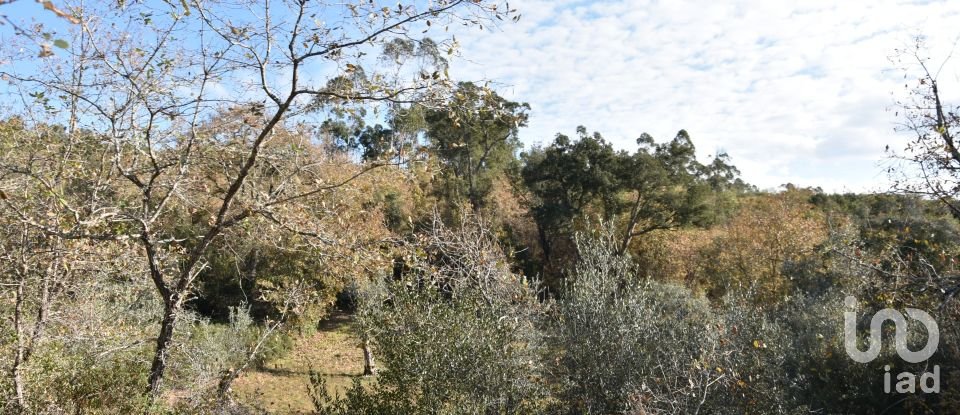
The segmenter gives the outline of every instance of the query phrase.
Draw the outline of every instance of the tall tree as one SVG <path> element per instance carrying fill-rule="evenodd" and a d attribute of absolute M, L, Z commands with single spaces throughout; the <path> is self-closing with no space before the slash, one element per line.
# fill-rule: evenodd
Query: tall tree
<path fill-rule="evenodd" d="M 657 145 L 652 137 L 644 132 L 637 141 L 639 148 L 634 154 L 626 157 L 619 175 L 622 190 L 626 192 L 627 201 L 621 209 L 625 214 L 626 224 L 617 250 L 620 255 L 626 252 L 633 238 L 657 230 L 670 229 L 679 225 L 695 221 L 704 211 L 703 199 L 707 188 L 702 176 L 705 167 L 696 160 L 695 148 L 686 130 L 681 130 L 671 141 Z"/>
<path fill-rule="evenodd" d="M 550 262 L 554 246 L 563 235 L 571 236 L 575 219 L 582 217 L 589 205 L 599 200 L 609 208 L 616 204 L 616 196 L 619 186 L 616 167 L 626 157 L 621 153 L 615 152 L 611 144 L 605 141 L 599 133 L 588 134 L 585 127 L 579 126 L 577 130 L 577 139 L 559 133 L 550 147 L 536 148 L 524 155 L 523 180 L 535 198 L 533 213 L 538 225 L 538 230 L 546 261 Z"/>
<path fill-rule="evenodd" d="M 405 105 L 393 104 L 388 111 L 386 125 L 380 124 L 368 125 L 365 119 L 366 112 L 352 113 L 341 111 L 333 111 L 334 117 L 323 122 L 320 127 L 321 133 L 325 138 L 327 145 L 336 151 L 344 152 L 357 151 L 362 160 L 367 162 L 392 161 L 403 164 L 416 159 L 422 148 L 419 138 L 425 128 L 423 117 L 424 107 L 419 105 Z"/>
<path fill-rule="evenodd" d="M 465 199 L 475 211 L 483 206 L 495 178 L 500 175 L 516 160 L 515 153 L 520 147 L 517 130 L 527 124 L 529 105 L 505 100 L 489 88 L 471 83 L 460 83 L 447 107 L 425 111 L 426 133 L 430 149 L 439 159 L 443 166 L 439 191 L 444 198 L 455 204 Z"/>
<path fill-rule="evenodd" d="M 534 212 L 541 230 L 541 239 L 548 262 L 550 248 L 557 237 L 569 239 L 575 220 L 592 212 L 598 214 L 602 220 L 618 222 L 618 254 L 625 254 L 634 238 L 656 230 L 670 229 L 686 224 L 701 224 L 709 207 L 705 201 L 712 188 L 723 189 L 736 180 L 737 170 L 723 159 L 717 158 L 708 167 L 697 161 L 695 148 L 687 132 L 682 130 L 670 141 L 658 145 L 649 134 L 644 134 L 637 140 L 638 148 L 634 153 L 614 150 L 599 133 L 588 135 L 585 127 L 578 127 L 578 139 L 572 142 L 568 136 L 559 135 L 549 147 L 535 150 L 525 156 L 524 180 L 537 199 Z"/>
<path fill-rule="evenodd" d="M 306 112 L 335 108 L 363 107 L 378 103 L 438 104 L 453 85 L 442 72 L 445 62 L 439 52 L 453 46 L 453 40 L 438 43 L 417 38 L 425 31 L 454 22 L 483 22 L 510 12 L 497 2 L 469 0 L 409 1 L 388 8 L 368 1 L 335 2 L 298 0 L 280 3 L 238 0 L 225 2 L 138 2 L 102 3 L 73 11 L 81 22 L 66 60 L 83 62 L 81 77 L 54 64 L 18 65 L 1 74 L 23 92 L 30 118 L 71 125 L 70 131 L 32 158 L 0 159 L 6 179 L 24 181 L 51 194 L 69 221 L 54 221 L 29 209 L 28 193 L 10 191 L 1 206 L 25 224 L 53 237 L 99 241 L 136 240 L 164 309 L 148 379 L 148 394 L 160 394 L 180 311 L 206 264 L 205 255 L 219 237 L 256 217 L 290 231 L 308 235 L 295 207 L 352 179 L 330 180 L 318 166 L 317 155 L 293 139 L 284 146 L 270 146 L 285 131 L 295 131 Z M 229 129 L 212 135 L 203 125 L 228 112 L 235 121 Z M 184 215 L 201 218 L 189 234 L 179 235 L 175 226 Z M 85 159 L 72 157 L 79 148 L 98 156 Z M 65 170 L 84 185 L 59 179 Z M 75 122 L 95 134 L 81 135 L 72 127 Z M 393 59 L 374 61 L 366 57 L 385 53 Z M 280 156 L 292 161 L 282 166 L 271 161 Z M 29 135 L 14 138 L 28 143 Z"/>

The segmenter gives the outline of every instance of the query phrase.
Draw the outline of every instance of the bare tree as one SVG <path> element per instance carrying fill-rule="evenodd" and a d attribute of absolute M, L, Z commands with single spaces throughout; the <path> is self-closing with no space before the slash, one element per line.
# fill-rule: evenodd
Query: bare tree
<path fill-rule="evenodd" d="M 960 192 L 960 150 L 955 131 L 960 127 L 960 107 L 943 101 L 944 94 L 939 79 L 950 61 L 950 55 L 938 63 L 931 58 L 923 37 L 918 35 L 908 47 L 897 49 L 892 61 L 903 69 L 907 95 L 896 102 L 896 114 L 901 120 L 897 130 L 913 134 L 914 138 L 907 143 L 901 153 L 887 148 L 894 159 L 905 162 L 901 170 L 891 166 L 889 173 L 897 174 L 894 186 L 898 190 L 934 198 L 945 204 L 954 215 L 960 215 L 960 206 L 956 200 Z"/>
<path fill-rule="evenodd" d="M 14 306 L 12 319 L 14 339 L 14 355 L 9 368 L 15 394 L 15 405 L 17 410 L 24 411 L 29 410 L 22 371 L 32 356 L 42 338 L 47 325 L 51 306 L 55 298 L 62 292 L 71 273 L 65 262 L 65 252 L 61 241 L 45 242 L 42 237 L 22 226 L 12 226 L 4 232 L 3 252 L 0 259 L 3 265 L 4 285 L 8 285 L 14 289 Z"/>
<path fill-rule="evenodd" d="M 30 395 L 31 383 L 23 374 L 35 355 L 43 355 L 45 345 L 51 341 L 76 344 L 76 334 L 65 328 L 72 326 L 95 326 L 95 322 L 82 318 L 83 311 L 71 307 L 78 302 L 97 302 L 85 296 L 91 279 L 122 279 L 127 272 L 136 274 L 137 266 L 129 261 L 132 245 L 128 242 L 103 243 L 85 239 L 72 239 L 46 234 L 36 227 L 22 220 L 21 213 L 4 209 L 0 211 L 0 289 L 5 298 L 11 298 L 10 310 L 4 307 L 3 312 L 9 312 L 12 339 L 10 360 L 4 359 L 3 370 L 8 373 L 14 395 L 3 409 L 18 412 L 40 411 L 44 408 L 30 407 L 38 398 Z M 24 210 L 53 224 L 61 226 L 73 219 L 62 213 L 57 202 L 57 194 L 33 187 L 26 175 L 6 170 L 0 173 L 0 182 L 7 191 L 0 192 L 1 200 L 17 199 Z M 42 159 L 44 153 L 28 146 L 24 149 L 18 149 L 10 138 L 22 135 L 43 143 L 41 136 L 48 134 L 56 135 L 56 130 L 37 129 L 27 135 L 18 122 L 8 122 L 0 125 L 0 159 L 9 162 L 18 161 L 23 165 L 30 165 L 24 158 L 36 157 Z M 111 354 L 112 340 L 104 336 L 96 353 Z"/>
<path fill-rule="evenodd" d="M 296 219 L 299 205 L 339 187 L 378 164 L 336 181 L 324 175 L 317 155 L 310 152 L 309 138 L 295 135 L 309 116 L 335 107 L 345 111 L 381 103 L 440 104 L 450 88 L 444 54 L 456 51 L 454 39 L 437 42 L 419 37 L 428 31 L 453 24 L 480 25 L 513 12 L 495 2 L 468 0 L 411 1 L 385 6 L 373 1 L 336 2 L 295 0 L 281 2 L 237 0 L 209 2 L 134 2 L 71 9 L 81 20 L 67 62 L 83 62 L 81 77 L 52 59 L 30 70 L 0 73 L 21 92 L 25 110 L 33 110 L 33 122 L 80 124 L 63 134 L 47 139 L 35 156 L 0 160 L 0 170 L 17 181 L 4 182 L 2 207 L 20 222 L 48 236 L 65 240 L 136 241 L 164 309 L 148 381 L 148 392 L 154 396 L 160 393 L 177 318 L 206 264 L 205 257 L 214 241 L 255 217 L 293 232 L 309 235 L 309 221 Z M 51 194 L 59 221 L 37 214 L 26 201 L 29 195 L 24 186 Z M 211 129 L 222 122 L 228 128 Z M 181 226 L 188 217 L 192 227 Z"/>

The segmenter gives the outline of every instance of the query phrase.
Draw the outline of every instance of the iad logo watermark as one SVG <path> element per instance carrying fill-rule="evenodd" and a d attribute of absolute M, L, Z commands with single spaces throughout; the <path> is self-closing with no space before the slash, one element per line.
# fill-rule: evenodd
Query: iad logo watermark
<path fill-rule="evenodd" d="M 908 363 L 917 363 L 928 360 L 936 351 L 939 343 L 939 329 L 935 320 L 925 311 L 912 308 L 905 308 L 907 316 L 923 324 L 928 334 L 926 346 L 917 351 L 910 351 L 907 345 L 908 324 L 904 315 L 895 309 L 887 308 L 879 311 L 871 318 L 869 337 L 869 345 L 866 351 L 859 350 L 857 343 L 857 299 L 849 295 L 845 299 L 845 307 L 854 311 L 844 311 L 844 341 L 847 354 L 856 362 L 869 363 L 879 356 L 882 342 L 882 326 L 885 321 L 892 321 L 895 326 L 894 344 L 899 357 Z M 925 393 L 940 393 L 939 365 L 935 365 L 931 373 L 922 373 L 919 378 L 919 389 Z M 896 376 L 897 382 L 894 389 L 898 393 L 914 393 L 917 388 L 917 375 L 904 371 Z M 886 365 L 884 377 L 884 393 L 891 393 L 891 381 L 890 366 Z"/>

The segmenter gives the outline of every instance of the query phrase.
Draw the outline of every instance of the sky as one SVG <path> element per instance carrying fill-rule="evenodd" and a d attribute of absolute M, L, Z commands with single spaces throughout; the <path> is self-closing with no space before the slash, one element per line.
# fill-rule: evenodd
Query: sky
<path fill-rule="evenodd" d="M 463 79 L 494 81 L 498 92 L 509 99 L 528 102 L 532 108 L 530 124 L 520 134 L 525 145 L 548 144 L 558 132 L 572 135 L 579 124 L 600 132 L 618 148 L 632 149 L 641 133 L 648 132 L 659 140 L 669 140 L 682 128 L 690 133 L 702 158 L 726 150 L 747 181 L 767 190 L 786 183 L 820 187 L 831 192 L 889 191 L 885 146 L 901 149 L 909 136 L 896 132 L 895 98 L 904 95 L 904 70 L 890 60 L 896 49 L 908 46 L 917 34 L 926 35 L 932 62 L 948 62 L 940 76 L 941 88 L 948 98 L 960 98 L 960 56 L 946 61 L 960 35 L 960 1 L 775 1 L 515 0 L 510 3 L 522 16 L 518 23 L 504 23 L 498 28 L 456 34 L 462 46 L 462 58 L 454 62 L 450 75 Z"/>
<path fill-rule="evenodd" d="M 519 23 L 504 22 L 493 28 L 453 28 L 462 50 L 449 71 L 456 80 L 491 81 L 495 89 L 508 99 L 531 104 L 530 125 L 519 133 L 526 147 L 550 143 L 557 133 L 573 135 L 578 124 L 599 132 L 619 149 L 635 149 L 635 139 L 646 131 L 660 141 L 670 140 L 680 128 L 689 131 L 703 159 L 725 150 L 747 181 L 763 189 L 775 189 L 784 184 L 819 187 L 832 192 L 890 191 L 891 185 L 885 170 L 891 163 L 884 148 L 902 149 L 910 135 L 893 130 L 898 120 L 894 101 L 905 94 L 905 71 L 890 59 L 898 48 L 908 47 L 916 35 L 925 35 L 933 66 L 947 62 L 939 77 L 941 91 L 949 102 L 960 102 L 960 0 L 939 1 L 851 0 L 842 1 L 726 0 L 510 0 L 521 15 Z M 63 24 L 33 1 L 19 1 L 0 10 L 13 17 L 46 19 Z"/>

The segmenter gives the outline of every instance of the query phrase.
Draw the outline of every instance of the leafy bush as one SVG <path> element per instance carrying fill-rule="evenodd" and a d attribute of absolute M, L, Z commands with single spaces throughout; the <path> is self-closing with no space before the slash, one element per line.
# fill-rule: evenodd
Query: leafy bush
<path fill-rule="evenodd" d="M 722 374 L 717 371 L 715 352 L 720 348 L 718 334 L 714 326 L 720 322 L 705 299 L 695 297 L 686 289 L 672 285 L 639 280 L 630 258 L 616 255 L 614 245 L 604 238 L 594 239 L 579 235 L 577 239 L 581 259 L 558 304 L 553 325 L 555 346 L 560 356 L 557 380 L 561 382 L 560 397 L 569 413 L 616 413 L 625 411 L 652 412 L 694 412 L 703 404 L 703 395 L 722 387 Z"/>
<path fill-rule="evenodd" d="M 145 333 L 152 329 L 159 307 L 150 295 L 145 281 L 125 281 L 121 278 L 103 279 L 70 281 L 70 295 L 51 305 L 51 316 L 47 321 L 43 335 L 36 338 L 31 345 L 32 354 L 21 370 L 24 401 L 26 413 L 143 413 L 149 409 L 149 402 L 143 395 L 149 364 L 149 353 L 152 343 Z M 12 382 L 7 376 L 1 384 L 4 401 L 0 407 L 4 413 L 17 411 Z M 15 344 L 0 343 L 3 365 L 11 364 Z"/>
<path fill-rule="evenodd" d="M 433 413 L 537 413 L 548 397 L 541 375 L 541 334 L 537 327 L 540 310 L 535 291 L 522 277 L 511 274 L 496 242 L 474 218 L 468 218 L 461 229 L 450 231 L 437 224 L 432 234 L 424 236 L 411 272 L 400 280 L 373 284 L 365 290 L 358 317 L 359 329 L 372 340 L 373 347 L 383 368 L 373 386 L 366 388 L 358 386 L 324 410 L 334 413 L 412 413 L 429 409 Z"/>

